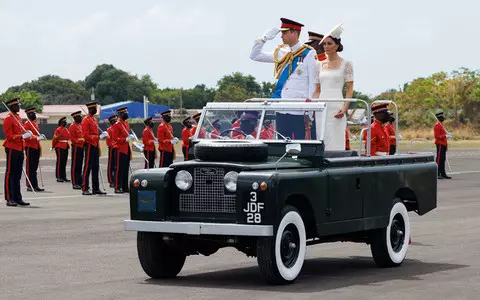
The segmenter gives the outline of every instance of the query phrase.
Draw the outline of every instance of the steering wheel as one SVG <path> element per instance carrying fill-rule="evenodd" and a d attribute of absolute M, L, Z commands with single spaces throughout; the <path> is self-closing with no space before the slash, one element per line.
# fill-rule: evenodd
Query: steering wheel
<path fill-rule="evenodd" d="M 240 130 L 234 129 L 227 129 L 223 131 L 220 134 L 220 136 L 224 136 L 227 134 L 225 133 L 232 132 L 236 132 L 243 135 L 245 138 L 247 135 L 247 134 Z"/>

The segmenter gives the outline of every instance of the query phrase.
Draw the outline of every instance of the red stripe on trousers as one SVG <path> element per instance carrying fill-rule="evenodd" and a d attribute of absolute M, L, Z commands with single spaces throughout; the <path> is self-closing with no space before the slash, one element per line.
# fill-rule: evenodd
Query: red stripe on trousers
<path fill-rule="evenodd" d="M 5 186 L 6 188 L 6 196 L 7 200 L 11 200 L 9 188 L 9 179 L 11 171 L 11 158 L 13 150 L 14 149 L 10 149 L 7 167 L 6 175 L 5 179 L 6 178 Z"/>
<path fill-rule="evenodd" d="M 89 169 L 89 158 L 91 146 L 89 143 L 88 146 L 86 161 L 86 165 L 83 176 L 83 190 L 85 190 L 87 183 L 87 177 L 86 175 Z"/>

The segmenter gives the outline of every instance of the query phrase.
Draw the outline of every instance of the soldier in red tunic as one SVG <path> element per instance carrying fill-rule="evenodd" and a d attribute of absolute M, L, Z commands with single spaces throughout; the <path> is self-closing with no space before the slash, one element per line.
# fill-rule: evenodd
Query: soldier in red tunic
<path fill-rule="evenodd" d="M 372 106 L 372 113 L 375 119 L 371 127 L 371 131 L 370 150 L 371 156 L 379 156 L 388 155 L 389 151 L 388 137 L 383 127 L 383 126 L 388 120 L 388 103 L 383 103 Z"/>
<path fill-rule="evenodd" d="M 446 174 L 445 165 L 446 158 L 446 154 L 448 147 L 447 139 L 453 137 L 445 128 L 444 123 L 443 125 L 444 119 L 444 114 L 442 110 L 435 115 L 438 121 L 434 126 L 434 134 L 435 142 L 437 150 L 436 158 L 436 162 L 438 166 L 438 179 L 451 179 L 451 177 Z"/>
<path fill-rule="evenodd" d="M 107 135 L 107 131 L 99 135 L 98 131 L 99 131 L 98 123 L 94 116 L 97 112 L 97 102 L 93 101 L 86 105 L 88 109 L 88 113 L 82 121 L 82 130 L 85 141 L 85 159 L 83 171 L 82 186 L 82 195 L 103 194 L 107 194 L 100 190 L 99 179 L 99 159 L 100 151 L 99 140 L 104 139 Z M 90 173 L 92 173 L 92 192 L 89 191 L 89 181 Z"/>
<path fill-rule="evenodd" d="M 56 157 L 57 161 L 56 162 L 56 178 L 57 182 L 69 182 L 72 181 L 66 178 L 66 165 L 68 157 L 68 153 L 70 136 L 70 132 L 66 127 L 67 123 L 66 121 L 66 117 L 62 117 L 58 122 L 58 126 L 54 133 L 52 140 L 52 148 L 55 149 Z"/>
<path fill-rule="evenodd" d="M 192 126 L 191 133 L 192 131 L 192 136 L 194 136 L 196 132 L 200 117 L 201 117 L 201 113 L 196 113 L 192 118 L 195 122 L 196 124 Z M 204 127 L 203 126 L 200 130 L 198 137 L 199 138 L 206 138 L 206 131 Z"/>
<path fill-rule="evenodd" d="M 166 111 L 161 113 L 163 119 L 157 129 L 158 146 L 160 157 L 159 168 L 170 166 L 173 162 L 175 154 L 175 150 L 174 146 L 179 142 L 178 138 L 174 137 L 173 129 L 170 123 L 171 121 L 171 110 Z"/>
<path fill-rule="evenodd" d="M 82 121 L 81 111 L 77 111 L 71 114 L 74 121 L 69 127 L 70 137 L 72 149 L 71 152 L 71 172 L 72 188 L 78 190 L 82 189 L 82 167 L 84 155 L 84 148 L 85 140 L 83 136 L 82 129 L 81 125 Z"/>
<path fill-rule="evenodd" d="M 107 175 L 110 188 L 114 188 L 115 186 L 116 161 L 118 147 L 116 142 L 112 140 L 111 135 L 112 137 L 112 127 L 117 121 L 118 117 L 115 113 L 108 118 L 108 119 L 110 126 L 107 128 L 106 133 L 107 131 L 108 135 L 106 138 L 106 142 L 108 150 L 108 156 L 107 171 L 108 175 Z"/>
<path fill-rule="evenodd" d="M 184 161 L 188 160 L 188 153 L 190 146 L 190 138 L 193 134 L 192 133 L 192 126 L 193 126 L 191 117 L 188 117 L 184 119 L 182 123 L 183 123 L 184 127 L 181 134 L 182 138 L 182 152 L 184 157 Z"/>
<path fill-rule="evenodd" d="M 149 161 L 145 161 L 145 165 L 144 168 L 147 169 L 154 168 L 155 161 L 156 157 L 156 152 L 155 147 L 158 143 L 155 137 L 153 130 L 154 123 L 152 117 L 149 117 L 144 120 L 145 127 L 142 133 L 142 142 L 144 146 L 143 151 L 145 158 Z"/>
<path fill-rule="evenodd" d="M 213 128 L 214 128 L 210 134 L 210 139 L 218 139 L 222 137 L 220 137 L 221 131 L 221 125 L 219 121 L 219 119 L 218 119 L 213 122 L 212 123 Z"/>
<path fill-rule="evenodd" d="M 24 206 L 31 204 L 23 201 L 20 186 L 20 182 L 22 174 L 24 157 L 23 151 L 24 149 L 24 140 L 33 136 L 32 132 L 24 130 L 21 119 L 19 115 L 20 107 L 20 98 L 15 98 L 5 102 L 10 111 L 3 122 L 2 128 L 4 132 L 5 138 L 3 145 L 5 147 L 6 157 L 6 166 L 4 186 L 4 193 L 7 206 L 15 206 L 20 205 Z"/>
<path fill-rule="evenodd" d="M 40 140 L 45 139 L 45 135 L 39 133 L 39 128 L 36 122 L 36 111 L 34 107 L 24 109 L 28 119 L 24 124 L 25 130 L 32 132 L 33 136 L 25 139 L 26 170 L 26 173 L 32 185 L 31 187 L 28 181 L 26 181 L 27 191 L 32 191 L 33 188 L 36 192 L 45 191 L 41 188 L 38 185 L 37 171 L 39 166 L 39 162 L 41 154 L 41 147 Z"/>
<path fill-rule="evenodd" d="M 116 163 L 115 182 L 115 193 L 129 193 L 128 174 L 129 170 L 132 151 L 130 147 L 129 141 L 133 140 L 135 137 L 130 131 L 130 127 L 127 121 L 128 115 L 127 107 L 122 107 L 117 110 L 119 117 L 117 121 L 112 128 L 112 134 L 111 138 L 118 146 Z"/>

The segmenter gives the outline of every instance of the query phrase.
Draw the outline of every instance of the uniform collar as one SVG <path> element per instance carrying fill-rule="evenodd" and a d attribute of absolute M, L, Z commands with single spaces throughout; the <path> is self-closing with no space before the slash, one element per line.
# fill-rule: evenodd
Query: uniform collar
<path fill-rule="evenodd" d="M 303 44 L 303 43 L 299 41 L 298 43 L 291 47 L 290 48 L 291 51 L 293 52 L 299 49 Z"/>

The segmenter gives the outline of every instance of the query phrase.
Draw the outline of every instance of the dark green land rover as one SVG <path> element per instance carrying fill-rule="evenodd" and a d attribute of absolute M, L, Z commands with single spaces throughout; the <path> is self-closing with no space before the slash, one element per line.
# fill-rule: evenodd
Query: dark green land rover
<path fill-rule="evenodd" d="M 256 257 L 262 275 L 268 284 L 282 284 L 294 282 L 303 266 L 307 245 L 341 241 L 368 243 L 374 260 L 379 267 L 398 267 L 406 257 L 411 233 L 409 211 L 423 215 L 437 207 L 437 167 L 432 153 L 400 154 L 381 156 L 371 156 L 369 147 L 359 142 L 357 151 L 325 150 L 326 106 L 324 102 L 277 101 L 263 100 L 238 103 L 209 103 L 204 108 L 189 151 L 189 160 L 175 163 L 171 167 L 139 170 L 133 173 L 130 180 L 130 219 L 124 221 L 126 230 L 137 231 L 138 256 L 144 271 L 152 278 L 175 277 L 181 271 L 187 256 L 200 254 L 208 256 L 223 247 L 233 247 L 249 256 Z M 289 128 L 296 128 L 297 138 L 291 138 L 287 133 Z M 288 123 L 278 122 L 286 115 L 293 116 Z M 304 123 L 305 132 L 298 131 Z M 367 107 L 368 118 L 372 111 Z M 371 133 L 367 130 L 368 141 Z"/>

